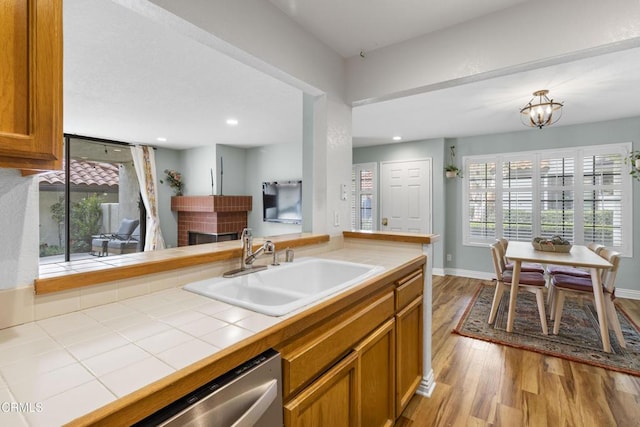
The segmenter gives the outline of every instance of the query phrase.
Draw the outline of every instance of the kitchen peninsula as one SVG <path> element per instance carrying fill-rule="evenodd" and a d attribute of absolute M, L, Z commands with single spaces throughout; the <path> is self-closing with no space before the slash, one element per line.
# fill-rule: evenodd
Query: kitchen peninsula
<path fill-rule="evenodd" d="M 275 348 L 283 354 L 285 401 L 285 411 L 291 425 L 295 425 L 294 417 L 305 403 L 300 401 L 324 370 L 355 354 L 367 355 L 363 343 L 380 331 L 394 337 L 399 345 L 393 355 L 400 354 L 405 366 L 411 365 L 404 359 L 419 356 L 419 378 L 390 370 L 391 378 L 409 388 L 409 397 L 417 390 L 427 395 L 433 386 L 430 362 L 430 339 L 425 340 L 424 351 L 411 351 L 411 346 L 400 346 L 402 334 L 412 331 L 430 338 L 430 268 L 425 252 L 439 236 L 349 232 L 338 238 L 319 235 L 282 236 L 274 240 L 278 250 L 295 247 L 296 257 L 312 256 L 385 266 L 384 272 L 326 300 L 281 317 L 264 316 L 183 291 L 181 285 L 206 277 L 217 276 L 238 262 L 238 242 L 225 242 L 168 250 L 177 252 L 172 262 L 163 255 L 146 254 L 149 258 L 139 264 L 123 265 L 107 276 L 132 274 L 130 279 L 119 278 L 101 285 L 103 295 L 113 295 L 104 304 L 6 329 L 1 333 L 34 334 L 34 340 L 50 345 L 45 353 L 62 355 L 59 368 L 32 376 L 30 387 L 22 382 L 7 381 L 7 389 L 19 400 L 28 399 L 30 390 L 34 392 L 30 400 L 43 401 L 43 413 L 26 414 L 27 421 L 34 425 L 58 419 L 76 425 L 109 425 L 135 422 L 268 348 Z M 355 325 L 351 335 L 364 338 L 357 342 L 346 342 L 338 335 L 323 338 L 336 340 L 335 353 L 314 372 L 299 368 L 301 344 L 313 360 L 319 360 L 313 352 L 324 347 L 308 346 L 309 341 L 318 342 L 319 331 L 340 331 L 343 324 Z M 37 295 L 36 299 L 59 295 L 77 298 L 92 285 L 51 293 L 47 285 L 62 283 L 56 275 L 37 281 L 49 294 Z M 75 384 L 55 390 L 41 382 L 67 370 Z M 398 416 L 407 400 L 405 392 L 390 397 L 399 404 L 387 405 L 388 417 Z M 69 283 L 79 276 L 84 283 L 96 281 L 86 272 L 66 275 Z M 111 352 L 126 353 L 125 348 L 133 355 L 131 360 L 105 357 Z M 65 400 L 79 394 L 83 396 L 84 405 Z M 90 339 L 91 345 L 81 345 L 97 329 L 102 335 Z M 170 349 L 165 346 L 168 336 L 178 339 Z M 134 290 L 142 295 L 118 299 L 118 295 L 130 296 Z M 62 330 L 75 326 L 79 333 Z M 121 379 L 128 371 L 129 383 Z M 88 321 L 89 326 L 77 322 L 81 319 Z M 79 342 L 70 343 L 74 334 Z M 407 325 L 404 333 L 397 327 Z M 146 377 L 137 383 L 136 377 Z"/>

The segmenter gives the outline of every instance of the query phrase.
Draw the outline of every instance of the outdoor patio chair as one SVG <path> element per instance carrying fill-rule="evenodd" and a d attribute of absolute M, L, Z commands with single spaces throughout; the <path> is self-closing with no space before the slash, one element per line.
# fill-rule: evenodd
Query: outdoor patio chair
<path fill-rule="evenodd" d="M 100 256 L 107 256 L 109 252 L 109 243 L 112 242 L 116 243 L 119 242 L 129 242 L 134 231 L 139 226 L 139 219 L 129 219 L 125 218 L 121 222 L 119 229 L 116 233 L 106 234 L 102 234 L 92 237 L 92 250 L 90 254 Z"/>

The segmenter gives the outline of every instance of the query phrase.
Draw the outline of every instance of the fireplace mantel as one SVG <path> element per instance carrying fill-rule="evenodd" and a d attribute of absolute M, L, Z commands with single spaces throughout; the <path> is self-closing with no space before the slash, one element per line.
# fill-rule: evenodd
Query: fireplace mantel
<path fill-rule="evenodd" d="M 247 227 L 247 213 L 252 210 L 252 197 L 237 195 L 212 196 L 175 196 L 171 198 L 171 210 L 178 213 L 178 246 L 188 246 L 188 231 L 206 233 L 222 233 L 237 232 L 239 236 L 243 228 Z"/>

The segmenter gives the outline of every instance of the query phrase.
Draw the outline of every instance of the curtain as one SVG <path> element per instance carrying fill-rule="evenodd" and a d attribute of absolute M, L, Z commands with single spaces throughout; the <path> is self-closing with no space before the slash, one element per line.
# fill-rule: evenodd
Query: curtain
<path fill-rule="evenodd" d="M 143 202 L 147 212 L 146 236 L 144 251 L 151 251 L 165 249 L 165 244 L 161 232 L 158 212 L 157 191 L 157 179 L 155 158 L 153 148 L 148 146 L 132 146 L 131 151 L 134 162 L 134 166 L 139 183 Z"/>

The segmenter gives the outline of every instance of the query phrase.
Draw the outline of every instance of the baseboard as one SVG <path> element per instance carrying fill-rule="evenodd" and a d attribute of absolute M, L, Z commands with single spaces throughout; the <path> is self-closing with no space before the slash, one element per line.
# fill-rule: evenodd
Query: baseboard
<path fill-rule="evenodd" d="M 460 277 L 472 278 L 482 280 L 491 280 L 495 278 L 494 274 L 485 272 L 469 270 L 459 269 L 444 269 L 444 275 L 448 275 Z M 631 289 L 625 289 L 616 287 L 615 293 L 616 297 L 635 300 L 640 300 L 640 291 Z M 434 270 L 434 276 L 436 273 L 434 268 Z"/>
<path fill-rule="evenodd" d="M 621 298 L 636 300 L 640 300 L 640 291 L 637 290 L 623 289 L 615 287 L 615 296 Z"/>
<path fill-rule="evenodd" d="M 431 397 L 436 385 L 435 378 L 433 370 L 431 370 L 428 374 L 424 376 L 417 389 L 416 394 L 426 397 Z"/>
<path fill-rule="evenodd" d="M 487 272 L 468 270 L 462 269 L 458 269 L 452 268 L 454 269 L 444 269 L 445 275 L 450 275 L 454 276 L 472 278 L 482 280 L 491 280 L 495 278 L 495 274 Z"/>
<path fill-rule="evenodd" d="M 444 269 L 442 268 L 433 268 L 432 274 L 438 276 L 445 276 L 446 274 Z"/>

